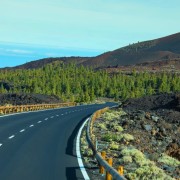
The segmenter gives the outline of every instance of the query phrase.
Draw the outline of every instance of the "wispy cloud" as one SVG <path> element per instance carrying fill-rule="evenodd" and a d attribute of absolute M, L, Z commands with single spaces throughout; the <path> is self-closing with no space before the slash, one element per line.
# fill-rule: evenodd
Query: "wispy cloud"
<path fill-rule="evenodd" d="M 33 51 L 24 50 L 20 49 L 5 49 L 5 52 L 16 54 L 27 54 L 25 55 L 29 54 L 33 54 Z"/>
<path fill-rule="evenodd" d="M 33 0 L 29 1 L 19 0 L 10 0 L 1 2 L 0 11 L 0 18 L 1 26 L 0 31 L 1 41 L 6 41 L 45 45 L 60 47 L 72 47 L 90 49 L 111 50 L 135 42 L 155 38 L 177 32 L 180 28 L 180 24 L 178 23 L 180 14 L 179 8 L 180 4 L 179 0 L 167 0 L 164 4 L 163 0 L 153 0 L 149 1 L 137 0 L 139 1 L 129 0 L 125 1 L 121 0 L 90 0 L 92 1 L 86 0 Z"/>

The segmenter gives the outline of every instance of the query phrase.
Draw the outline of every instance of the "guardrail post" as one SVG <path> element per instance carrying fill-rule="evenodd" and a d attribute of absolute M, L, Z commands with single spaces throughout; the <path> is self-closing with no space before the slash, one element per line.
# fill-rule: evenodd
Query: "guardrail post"
<path fill-rule="evenodd" d="M 112 180 L 112 176 L 107 170 L 106 173 L 106 180 Z M 112 158 L 108 158 L 110 159 L 107 159 L 107 161 L 110 166 L 112 166 L 112 162 L 113 162 Z"/>
<path fill-rule="evenodd" d="M 5 115 L 7 113 L 7 109 L 5 107 L 4 112 Z"/>
<path fill-rule="evenodd" d="M 124 170 L 123 166 L 119 166 L 117 170 L 121 176 L 123 176 Z"/>
<path fill-rule="evenodd" d="M 99 170 L 100 174 L 104 174 L 105 172 L 104 168 L 101 164 L 99 168 L 100 168 L 100 172 Z M 105 159 L 106 155 L 106 153 L 107 152 L 103 151 L 101 153 L 102 158 Z"/>
<path fill-rule="evenodd" d="M 2 109 L 0 109 L 0 114 L 4 114 Z"/>
<path fill-rule="evenodd" d="M 95 148 L 96 152 L 98 148 L 98 141 L 96 137 L 95 139 Z"/>

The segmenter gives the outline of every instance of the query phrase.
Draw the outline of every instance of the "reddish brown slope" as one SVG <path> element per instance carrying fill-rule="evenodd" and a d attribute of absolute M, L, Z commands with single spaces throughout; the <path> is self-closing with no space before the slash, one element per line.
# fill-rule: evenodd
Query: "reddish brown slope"
<path fill-rule="evenodd" d="M 144 62 L 151 61 L 163 60 L 172 59 L 180 57 L 180 33 L 178 33 L 166 37 L 149 41 L 142 42 L 134 44 L 118 49 L 114 51 L 108 52 L 91 59 L 88 60 L 82 63 L 83 65 L 87 66 L 102 67 L 120 65 L 130 65 Z"/>
<path fill-rule="evenodd" d="M 6 68 L 9 69 L 33 69 L 40 68 L 47 64 L 59 62 L 65 63 L 69 63 L 73 62 L 79 64 L 87 60 L 88 59 L 90 58 L 86 57 L 58 57 L 60 58 L 56 57 L 58 58 L 48 58 L 32 61 L 18 66 L 11 68 Z"/>

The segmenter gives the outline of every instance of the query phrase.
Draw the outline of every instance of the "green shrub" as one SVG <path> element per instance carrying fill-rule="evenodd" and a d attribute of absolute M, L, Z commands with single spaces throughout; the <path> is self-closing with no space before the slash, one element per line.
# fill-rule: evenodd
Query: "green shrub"
<path fill-rule="evenodd" d="M 89 157 L 93 155 L 93 151 L 89 148 L 87 148 L 85 152 L 84 150 L 84 156 L 85 156 Z"/>
<path fill-rule="evenodd" d="M 139 167 L 134 171 L 132 172 L 127 173 L 126 177 L 130 179 L 139 179 L 150 180 L 148 179 L 154 180 L 158 179 L 159 180 L 164 180 L 164 179 L 168 180 L 172 180 L 174 178 L 172 178 L 166 174 L 165 174 L 163 170 L 157 167 L 154 162 L 153 162 L 148 159 L 146 159 L 143 153 L 137 149 L 136 149 L 133 147 L 126 147 L 121 150 L 121 155 L 122 153 L 123 157 L 122 159 L 126 161 L 131 160 L 129 157 L 132 157 L 132 160 L 136 162 Z"/>
<path fill-rule="evenodd" d="M 126 141 L 130 141 L 134 139 L 134 137 L 132 135 L 128 134 L 118 134 L 108 133 L 104 135 L 103 135 L 101 139 L 104 141 L 110 142 L 113 141 L 119 142 L 123 139 Z"/>
<path fill-rule="evenodd" d="M 114 150 L 118 150 L 119 149 L 119 145 L 114 142 L 112 142 L 109 146 L 110 149 Z"/>
<path fill-rule="evenodd" d="M 125 156 L 129 156 L 133 157 L 134 160 L 137 164 L 142 165 L 142 162 L 144 164 L 146 159 L 145 158 L 144 154 L 140 151 L 138 149 L 132 148 L 126 148 L 128 147 L 124 148 L 121 152 L 122 155 Z"/>
<path fill-rule="evenodd" d="M 110 121 L 115 119 L 119 119 L 119 117 L 126 114 L 125 112 L 121 110 L 122 111 L 113 110 L 109 110 L 105 112 L 102 116 L 104 119 Z"/>
<path fill-rule="evenodd" d="M 123 156 L 122 161 L 125 163 L 132 163 L 132 161 L 133 161 L 131 156 Z"/>
<path fill-rule="evenodd" d="M 116 123 L 110 123 L 106 126 L 109 128 L 117 132 L 122 132 L 123 130 L 124 129 L 120 126 L 115 122 Z"/>
<path fill-rule="evenodd" d="M 98 122 L 97 127 L 104 130 L 107 130 L 106 126 L 107 125 L 103 123 L 99 123 Z"/>
<path fill-rule="evenodd" d="M 112 134 L 108 134 L 110 133 L 103 135 L 101 139 L 104 141 L 111 142 L 112 140 Z"/>
<path fill-rule="evenodd" d="M 116 126 L 115 125 L 114 130 L 118 132 L 122 132 L 123 130 L 124 129 L 120 126 Z"/>
<path fill-rule="evenodd" d="M 169 156 L 165 154 L 161 154 L 163 155 L 158 159 L 158 163 L 159 162 L 163 163 L 167 165 L 176 167 L 180 165 L 180 161 L 179 161 L 176 159 Z"/>
<path fill-rule="evenodd" d="M 106 133 L 108 134 L 103 135 L 101 139 L 108 142 L 114 141 L 118 142 L 124 137 L 121 135 L 110 133 Z"/>
<path fill-rule="evenodd" d="M 134 140 L 134 137 L 132 135 L 128 134 L 123 134 L 123 139 L 127 140 L 125 141 L 130 141 Z"/>
<path fill-rule="evenodd" d="M 163 170 L 154 165 L 149 165 L 148 163 L 148 165 L 137 168 L 135 172 L 137 179 L 146 179 L 148 180 L 150 179 L 154 180 L 152 179 L 157 180 L 157 179 L 160 180 L 165 180 L 163 179 L 170 180 L 174 179 L 169 176 L 165 174 Z"/>

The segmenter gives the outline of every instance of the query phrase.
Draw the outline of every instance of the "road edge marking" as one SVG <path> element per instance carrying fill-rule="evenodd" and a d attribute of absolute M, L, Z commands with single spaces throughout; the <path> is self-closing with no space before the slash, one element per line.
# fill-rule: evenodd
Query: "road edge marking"
<path fill-rule="evenodd" d="M 86 123 L 89 119 L 90 118 L 87 118 L 82 125 L 79 130 L 76 141 L 76 153 L 79 166 L 83 176 L 85 180 L 90 180 L 90 179 L 87 173 L 82 160 L 80 149 L 80 139 L 82 131 L 82 130 L 84 127 Z"/>

